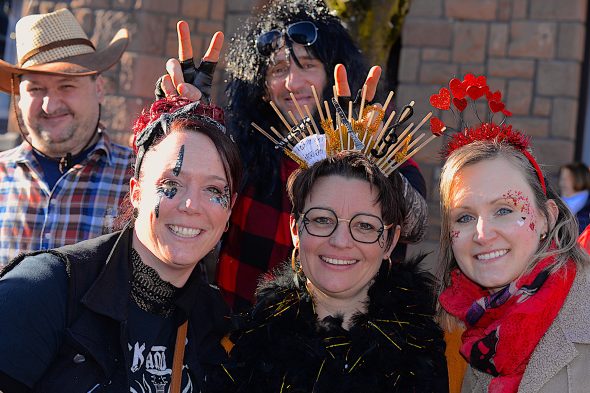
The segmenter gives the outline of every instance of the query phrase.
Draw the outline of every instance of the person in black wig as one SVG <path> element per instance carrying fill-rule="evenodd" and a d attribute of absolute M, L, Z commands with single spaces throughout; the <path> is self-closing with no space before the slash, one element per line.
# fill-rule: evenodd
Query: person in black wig
<path fill-rule="evenodd" d="M 300 104 L 307 104 L 312 111 L 315 106 L 310 86 L 314 85 L 321 101 L 330 99 L 334 82 L 333 71 L 336 64 L 342 63 L 348 72 L 348 80 L 354 96 L 361 87 L 368 68 L 359 49 L 338 18 L 332 15 L 322 0 L 304 0 L 290 1 L 270 1 L 240 30 L 229 46 L 226 62 L 228 78 L 226 111 L 228 130 L 239 145 L 245 169 L 245 179 L 231 219 L 232 225 L 222 244 L 217 274 L 217 282 L 224 292 L 226 300 L 237 310 L 243 310 L 251 304 L 259 276 L 288 258 L 292 249 L 289 231 L 289 215 L 291 204 L 285 191 L 286 179 L 297 166 L 251 127 L 252 121 L 267 130 L 271 126 L 286 132 L 270 104 L 271 100 L 286 117 L 289 110 L 296 113 L 289 93 L 293 93 Z M 411 161 L 402 167 L 404 194 L 412 216 L 406 218 L 405 232 L 401 234 L 403 243 L 420 241 L 424 234 L 426 223 L 425 182 L 415 163 Z M 168 64 L 169 76 L 161 85 L 165 94 L 180 94 L 195 99 L 202 93 L 185 83 L 177 60 L 171 59 Z M 405 254 L 405 243 L 396 248 L 393 260 L 401 260 Z M 180 39 L 180 50 L 188 42 Z"/>

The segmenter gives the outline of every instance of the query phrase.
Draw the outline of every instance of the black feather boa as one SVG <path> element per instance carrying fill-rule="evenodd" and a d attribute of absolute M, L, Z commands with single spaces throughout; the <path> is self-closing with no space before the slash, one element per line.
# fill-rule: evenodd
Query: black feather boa
<path fill-rule="evenodd" d="M 368 291 L 369 298 L 367 312 L 356 314 L 348 331 L 341 327 L 342 317 L 328 317 L 318 323 L 310 295 L 305 286 L 305 277 L 301 274 L 295 276 L 288 264 L 260 284 L 257 295 L 258 301 L 252 312 L 241 317 L 240 328 L 230 336 L 235 344 L 230 354 L 230 359 L 219 372 L 210 379 L 209 392 L 271 392 L 276 393 L 315 392 L 319 393 L 334 392 L 448 392 L 446 360 L 444 354 L 445 347 L 442 331 L 433 320 L 434 311 L 433 282 L 431 275 L 418 269 L 421 259 L 393 266 L 391 271 L 385 263 Z"/>

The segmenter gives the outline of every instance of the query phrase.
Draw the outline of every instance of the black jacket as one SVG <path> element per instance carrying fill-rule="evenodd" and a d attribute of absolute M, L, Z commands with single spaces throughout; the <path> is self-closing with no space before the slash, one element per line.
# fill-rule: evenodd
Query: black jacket
<path fill-rule="evenodd" d="M 65 264 L 68 277 L 67 329 L 64 333 L 60 348 L 50 366 L 35 384 L 33 390 L 39 392 L 129 392 L 127 370 L 129 370 L 126 329 L 130 291 L 131 263 L 129 251 L 133 230 L 126 230 L 50 251 L 40 252 L 17 258 L 7 266 L 0 276 L 4 276 L 25 258 L 37 258 L 41 264 L 45 258 L 58 258 Z M 199 391 L 207 369 L 222 362 L 225 358 L 225 352 L 219 341 L 228 332 L 227 308 L 218 291 L 200 280 L 198 272 L 193 272 L 176 302 L 177 308 L 174 317 L 178 326 L 188 318 L 188 343 L 185 353 L 185 361 L 190 371 L 195 391 Z M 11 391 L 1 385 L 3 381 L 0 377 L 0 390 Z M 26 336 L 17 339 L 26 340 Z"/>

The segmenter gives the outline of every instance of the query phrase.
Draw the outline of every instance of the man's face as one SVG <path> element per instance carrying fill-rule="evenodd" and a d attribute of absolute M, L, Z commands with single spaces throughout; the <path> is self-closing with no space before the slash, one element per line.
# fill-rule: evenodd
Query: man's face
<path fill-rule="evenodd" d="M 103 81 L 100 76 L 95 78 L 89 76 L 79 77 L 71 77 L 37 74 L 28 74 L 23 76 L 19 86 L 20 94 L 19 106 L 24 124 L 34 147 L 51 156 L 62 156 L 69 152 L 75 154 L 84 148 L 95 131 L 99 115 L 99 105 L 103 99 Z"/>
<path fill-rule="evenodd" d="M 314 114 L 316 106 L 311 87 L 313 84 L 318 94 L 321 101 L 322 97 L 322 92 L 326 85 L 327 81 L 327 77 L 324 66 L 320 60 L 314 57 L 307 51 L 305 47 L 299 44 L 293 44 L 293 50 L 302 67 L 299 67 L 289 55 L 286 47 L 282 47 L 272 55 L 270 64 L 266 74 L 266 88 L 269 99 L 273 101 L 286 117 L 291 110 L 298 118 L 298 113 L 296 107 L 289 93 L 293 93 L 302 110 L 306 104 Z"/>

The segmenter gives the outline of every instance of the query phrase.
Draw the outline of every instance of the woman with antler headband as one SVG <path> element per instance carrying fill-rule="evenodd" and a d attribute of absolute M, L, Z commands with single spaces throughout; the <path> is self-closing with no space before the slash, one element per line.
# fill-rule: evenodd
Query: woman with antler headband
<path fill-rule="evenodd" d="M 441 318 L 448 323 L 459 321 L 465 328 L 459 350 L 469 364 L 462 386 L 462 392 L 587 392 L 590 364 L 590 291 L 589 258 L 576 242 L 578 231 L 575 219 L 554 190 L 546 183 L 544 175 L 530 151 L 528 138 L 505 123 L 496 124 L 489 118 L 479 126 L 472 128 L 460 126 L 462 131 L 451 137 L 446 150 L 446 160 L 441 175 L 440 195 L 442 224 L 441 251 L 442 286 L 440 296 Z M 501 101 L 501 92 L 491 92 L 484 77 L 469 74 L 462 80 L 456 79 L 431 98 L 431 103 L 438 109 L 455 111 L 463 120 L 463 111 L 471 101 L 475 108 L 479 99 L 486 100 L 492 115 L 502 112 L 506 116 L 510 115 Z M 445 125 L 436 120 L 430 125 L 438 130 Z"/>
<path fill-rule="evenodd" d="M 421 269 L 420 258 L 404 263 L 391 263 L 390 256 L 399 239 L 405 215 L 403 184 L 399 173 L 395 169 L 412 153 L 393 154 L 397 144 L 386 144 L 387 127 L 379 127 L 383 113 L 380 105 L 361 106 L 362 111 L 351 119 L 344 113 L 347 100 L 332 100 L 340 119 L 328 119 L 325 113 L 321 125 L 304 121 L 292 130 L 292 140 L 257 127 L 258 131 L 270 139 L 301 166 L 289 177 L 287 191 L 293 207 L 290 222 L 294 250 L 291 261 L 263 279 L 257 290 L 257 302 L 251 312 L 237 319 L 238 327 L 230 336 L 233 345 L 229 360 L 216 377 L 208 380 L 211 392 L 371 392 L 448 392 L 448 383 L 442 331 L 434 321 L 434 292 L 432 276 Z M 336 93 L 346 95 L 348 88 L 344 67 L 340 65 L 335 69 Z M 371 97 L 378 79 L 375 67 L 370 73 L 363 97 Z M 321 126 L 326 133 L 316 131 Z"/>
<path fill-rule="evenodd" d="M 214 248 L 227 228 L 241 173 L 241 165 L 237 147 L 226 133 L 221 108 L 183 99 L 162 99 L 147 108 L 135 122 L 136 163 L 131 181 L 128 214 L 120 219 L 125 226 L 121 231 L 62 248 L 22 256 L 12 261 L 0 275 L 0 391 L 11 392 L 124 392 L 160 392 L 200 391 L 209 365 L 219 363 L 227 357 L 220 341 L 229 328 L 226 317 L 228 310 L 218 290 L 203 281 L 196 266 Z"/>

